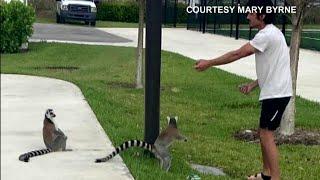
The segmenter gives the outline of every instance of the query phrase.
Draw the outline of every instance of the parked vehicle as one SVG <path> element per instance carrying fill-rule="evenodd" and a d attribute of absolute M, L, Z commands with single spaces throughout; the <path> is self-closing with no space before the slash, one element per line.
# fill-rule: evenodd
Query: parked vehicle
<path fill-rule="evenodd" d="M 59 23 L 65 23 L 66 20 L 78 20 L 86 22 L 84 23 L 86 24 L 90 24 L 91 26 L 95 26 L 96 22 L 96 17 L 97 9 L 94 0 L 56 0 L 56 22 Z"/>

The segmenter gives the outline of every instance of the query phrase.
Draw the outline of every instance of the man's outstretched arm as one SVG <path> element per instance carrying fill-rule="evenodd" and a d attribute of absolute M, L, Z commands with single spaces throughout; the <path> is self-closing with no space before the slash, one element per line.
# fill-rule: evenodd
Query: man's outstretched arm
<path fill-rule="evenodd" d="M 219 57 L 209 60 L 202 60 L 202 59 L 196 62 L 196 64 L 194 67 L 195 69 L 199 71 L 203 71 L 212 66 L 215 66 L 227 64 L 235 61 L 247 56 L 251 55 L 256 52 L 256 49 L 249 43 L 247 43 L 238 49 L 233 51 L 231 51 Z"/>

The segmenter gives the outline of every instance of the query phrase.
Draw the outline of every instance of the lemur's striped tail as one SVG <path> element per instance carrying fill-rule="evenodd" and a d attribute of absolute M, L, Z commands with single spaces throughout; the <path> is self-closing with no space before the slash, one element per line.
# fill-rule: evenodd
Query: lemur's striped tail
<path fill-rule="evenodd" d="M 33 157 L 45 154 L 52 152 L 52 150 L 50 149 L 43 149 L 41 150 L 37 150 L 29 152 L 26 153 L 19 156 L 19 159 L 20 161 L 29 162 L 29 160 L 32 156 Z"/>
<path fill-rule="evenodd" d="M 111 159 L 118 154 L 123 151 L 131 147 L 139 147 L 150 151 L 151 153 L 152 151 L 152 144 L 150 144 L 146 142 L 138 140 L 131 140 L 124 142 L 124 143 L 116 148 L 112 153 L 105 157 L 104 158 L 96 159 L 95 163 L 105 162 Z"/>

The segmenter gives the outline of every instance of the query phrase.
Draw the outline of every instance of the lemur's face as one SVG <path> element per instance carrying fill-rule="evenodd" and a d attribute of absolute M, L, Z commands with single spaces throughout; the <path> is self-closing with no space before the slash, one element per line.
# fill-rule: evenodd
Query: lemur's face
<path fill-rule="evenodd" d="M 173 117 L 169 117 L 168 115 L 167 119 L 168 121 L 168 125 L 170 125 L 174 127 L 178 127 L 177 126 L 178 117 L 177 116 Z"/>
<path fill-rule="evenodd" d="M 52 119 L 55 117 L 56 117 L 56 116 L 53 111 L 52 109 L 48 109 L 45 114 L 45 117 L 51 120 Z"/>

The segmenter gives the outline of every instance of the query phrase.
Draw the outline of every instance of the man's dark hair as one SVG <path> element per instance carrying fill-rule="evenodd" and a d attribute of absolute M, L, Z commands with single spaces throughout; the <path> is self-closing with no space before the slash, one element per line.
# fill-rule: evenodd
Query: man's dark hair
<path fill-rule="evenodd" d="M 251 7 L 254 6 L 259 6 L 264 8 L 262 10 L 260 14 L 258 11 L 257 16 L 265 15 L 265 18 L 263 20 L 265 24 L 270 24 L 274 22 L 275 20 L 275 13 L 271 12 L 273 13 L 266 13 L 266 7 L 269 6 L 274 6 L 271 0 L 249 0 L 247 4 L 247 6 Z"/>

